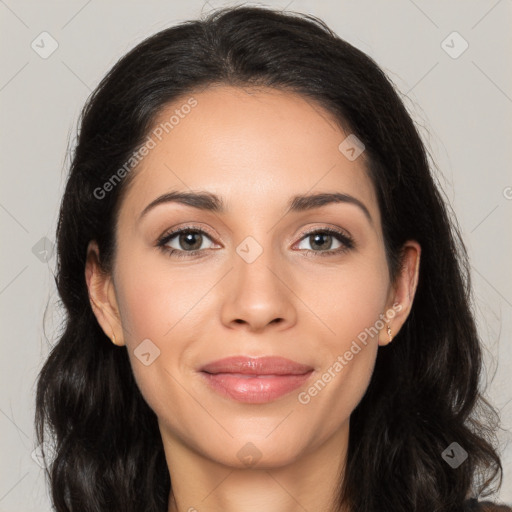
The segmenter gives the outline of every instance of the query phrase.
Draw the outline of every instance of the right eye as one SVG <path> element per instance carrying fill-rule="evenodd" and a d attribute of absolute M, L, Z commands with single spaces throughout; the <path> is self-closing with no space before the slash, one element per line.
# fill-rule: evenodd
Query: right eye
<path fill-rule="evenodd" d="M 211 239 L 210 235 L 201 229 L 192 227 L 185 227 L 166 233 L 158 241 L 157 246 L 171 257 L 191 257 L 196 255 L 204 250 L 203 244 L 205 235 L 210 241 Z M 174 247 L 169 245 L 171 241 L 176 244 Z M 186 247 L 183 249 L 179 246 Z"/>

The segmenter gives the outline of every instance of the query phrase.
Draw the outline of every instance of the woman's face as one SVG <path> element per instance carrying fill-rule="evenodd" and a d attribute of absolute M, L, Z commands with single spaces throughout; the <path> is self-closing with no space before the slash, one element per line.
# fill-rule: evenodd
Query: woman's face
<path fill-rule="evenodd" d="M 287 464 L 322 448 L 328 440 L 347 438 L 349 417 L 368 387 L 379 345 L 388 343 L 387 323 L 395 336 L 409 311 L 416 284 L 419 248 L 413 241 L 407 245 L 405 270 L 393 287 L 389 279 L 377 200 L 360 149 L 321 107 L 298 95 L 266 89 L 246 90 L 219 85 L 182 99 L 162 111 L 148 140 L 148 152 L 134 172 L 134 179 L 121 205 L 117 229 L 117 252 L 112 277 L 99 274 L 93 256 L 96 246 L 91 243 L 86 275 L 91 295 L 102 305 L 94 310 L 107 335 L 115 333 L 116 343 L 127 347 L 135 378 L 147 403 L 156 412 L 168 457 L 187 450 L 210 460 L 237 467 L 252 465 L 275 467 Z M 201 371 L 207 364 L 236 355 L 248 358 L 279 356 L 303 365 L 298 367 L 250 364 L 214 369 L 216 376 Z M 214 200 L 196 200 L 195 205 L 163 200 L 148 208 L 160 196 L 173 192 L 215 195 L 224 207 L 213 210 Z M 188 234 L 165 235 L 177 229 L 193 230 Z M 317 194 L 339 194 L 308 199 Z"/>

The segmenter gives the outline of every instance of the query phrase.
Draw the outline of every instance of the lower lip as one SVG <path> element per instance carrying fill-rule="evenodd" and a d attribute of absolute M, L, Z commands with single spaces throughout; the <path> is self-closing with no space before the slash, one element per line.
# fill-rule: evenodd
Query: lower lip
<path fill-rule="evenodd" d="M 224 373 L 212 374 L 201 372 L 212 389 L 221 394 L 240 402 L 259 404 L 269 402 L 287 394 L 303 385 L 309 378 L 314 370 L 305 374 L 297 375 L 248 376 L 243 377 L 239 374 Z"/>

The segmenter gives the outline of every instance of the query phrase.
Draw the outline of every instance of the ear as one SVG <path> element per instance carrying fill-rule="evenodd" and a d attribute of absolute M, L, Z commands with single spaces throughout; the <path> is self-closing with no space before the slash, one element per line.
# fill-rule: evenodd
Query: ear
<path fill-rule="evenodd" d="M 107 336 L 110 338 L 113 343 L 119 346 L 124 345 L 123 333 L 115 292 L 113 280 L 111 275 L 104 272 L 101 268 L 99 261 L 99 250 L 96 241 L 93 240 L 88 243 L 85 270 L 85 275 L 91 306 L 98 322 Z"/>
<path fill-rule="evenodd" d="M 384 346 L 390 343 L 387 327 L 389 326 L 392 338 L 396 336 L 405 322 L 411 310 L 417 287 L 419 274 L 421 247 L 418 242 L 411 240 L 404 244 L 402 251 L 401 269 L 397 278 L 391 289 L 385 313 L 383 319 L 385 324 L 379 335 L 379 345 Z"/>

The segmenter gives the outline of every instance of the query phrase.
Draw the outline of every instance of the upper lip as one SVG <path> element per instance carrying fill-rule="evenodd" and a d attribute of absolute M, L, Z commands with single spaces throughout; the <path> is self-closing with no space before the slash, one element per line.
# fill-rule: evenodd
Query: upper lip
<path fill-rule="evenodd" d="M 235 373 L 252 375 L 301 375 L 309 372 L 314 369 L 310 366 L 299 363 L 286 358 L 274 356 L 255 357 L 241 356 L 234 356 L 214 361 L 209 363 L 201 367 L 200 371 L 214 374 L 219 373 Z"/>

